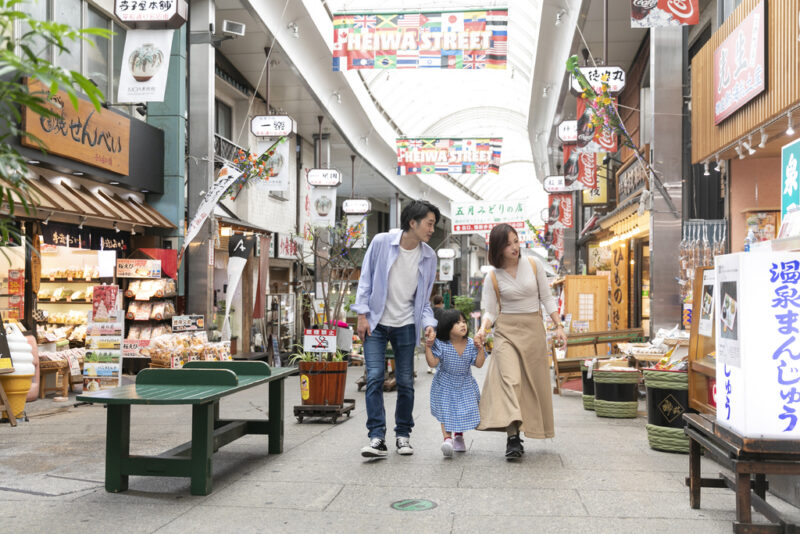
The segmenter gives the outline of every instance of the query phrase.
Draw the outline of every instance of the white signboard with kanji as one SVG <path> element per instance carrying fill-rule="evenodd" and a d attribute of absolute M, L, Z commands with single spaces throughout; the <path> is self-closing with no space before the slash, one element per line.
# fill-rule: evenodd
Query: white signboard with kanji
<path fill-rule="evenodd" d="M 321 353 L 330 352 L 335 352 L 337 347 L 336 343 L 337 333 L 335 329 L 305 329 L 304 332 L 303 344 L 305 352 Z"/>
<path fill-rule="evenodd" d="M 296 131 L 296 125 L 291 117 L 282 115 L 260 115 L 254 116 L 251 120 L 251 131 L 255 136 L 264 137 L 278 137 L 287 136 Z"/>
<path fill-rule="evenodd" d="M 483 201 L 461 202 L 451 202 L 452 234 L 465 234 L 488 231 L 497 224 L 506 223 L 515 228 L 524 228 L 524 221 L 529 218 L 529 213 L 527 201 Z"/>
<path fill-rule="evenodd" d="M 187 19 L 188 3 L 184 0 L 115 0 L 114 11 L 117 17 L 122 21 L 135 28 L 180 28 Z"/>
<path fill-rule="evenodd" d="M 614 66 L 600 66 L 598 67 L 581 67 L 580 71 L 591 85 L 595 92 L 600 93 L 602 89 L 602 81 L 603 75 L 608 74 L 607 82 L 609 86 L 608 90 L 610 95 L 618 95 L 625 87 L 625 72 L 622 67 Z M 576 95 L 580 95 L 583 91 L 574 75 L 570 75 L 571 85 L 571 92 Z"/>

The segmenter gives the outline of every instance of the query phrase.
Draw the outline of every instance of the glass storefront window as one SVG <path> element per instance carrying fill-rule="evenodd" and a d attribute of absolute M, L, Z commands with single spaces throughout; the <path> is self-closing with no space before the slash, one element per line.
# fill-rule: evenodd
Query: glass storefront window
<path fill-rule="evenodd" d="M 85 76 L 89 79 L 93 81 L 106 97 L 106 100 L 113 101 L 113 99 L 109 93 L 110 84 L 109 83 L 109 40 L 98 36 L 89 36 L 90 40 L 95 46 L 86 46 L 86 67 Z M 92 28 L 109 28 L 110 19 L 90 7 L 88 11 L 87 27 Z"/>
<path fill-rule="evenodd" d="M 24 2 L 19 5 L 19 10 L 28 14 L 34 19 L 40 21 L 48 20 L 49 11 L 48 0 L 33 0 L 28 2 Z M 32 40 L 31 52 L 39 57 L 49 61 L 52 56 L 51 51 L 51 47 L 47 45 L 44 39 L 38 38 Z M 20 36 L 31 30 L 27 24 L 22 25 Z"/>
<path fill-rule="evenodd" d="M 113 30 L 114 34 L 112 38 L 113 58 L 113 68 L 112 72 L 113 80 L 112 94 L 106 99 L 113 102 L 117 101 L 117 97 L 124 50 L 124 45 L 126 37 L 126 30 L 122 27 L 115 23 L 113 25 Z"/>
<path fill-rule="evenodd" d="M 66 24 L 73 28 L 81 28 L 82 24 L 82 5 L 81 0 L 55 0 L 53 19 L 61 23 Z M 73 71 L 81 72 L 81 54 L 83 43 L 80 41 L 65 43 L 67 50 L 60 52 L 56 49 L 54 62 L 56 65 L 67 69 Z"/>
<path fill-rule="evenodd" d="M 232 140 L 232 111 L 231 107 L 218 100 L 215 100 L 215 133 L 229 140 Z"/>

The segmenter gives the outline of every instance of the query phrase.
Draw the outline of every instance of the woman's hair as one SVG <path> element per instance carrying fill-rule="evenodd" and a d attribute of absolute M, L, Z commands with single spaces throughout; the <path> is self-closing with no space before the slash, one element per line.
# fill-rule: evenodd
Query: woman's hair
<path fill-rule="evenodd" d="M 488 257 L 490 264 L 496 268 L 502 268 L 503 264 L 503 251 L 509 243 L 509 233 L 512 232 L 516 235 L 518 235 L 514 228 L 507 224 L 498 224 L 492 228 L 489 238 L 489 257 Z"/>
<path fill-rule="evenodd" d="M 454 326 L 462 319 L 467 322 L 466 316 L 459 309 L 449 309 L 443 311 L 439 320 L 437 328 L 437 339 L 444 341 L 450 341 L 450 333 Z"/>

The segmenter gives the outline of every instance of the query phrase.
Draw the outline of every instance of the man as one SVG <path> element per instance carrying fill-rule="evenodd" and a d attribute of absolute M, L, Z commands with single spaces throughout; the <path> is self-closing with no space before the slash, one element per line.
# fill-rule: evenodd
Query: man
<path fill-rule="evenodd" d="M 413 369 L 414 350 L 420 339 L 420 331 L 424 328 L 426 339 L 434 340 L 436 322 L 428 299 L 435 279 L 437 262 L 436 254 L 427 244 L 440 218 L 438 207 L 426 201 L 412 201 L 401 212 L 401 229 L 375 235 L 363 260 L 355 303 L 350 308 L 358 314 L 357 332 L 363 343 L 367 382 L 366 386 L 367 426 L 370 443 L 361 449 L 362 456 L 369 458 L 385 458 L 388 454 L 385 442 L 386 426 L 382 387 L 385 373 L 385 354 L 387 343 L 391 343 L 394 351 L 397 398 L 395 414 L 395 430 L 397 453 L 411 456 L 410 433 L 414 424 L 412 415 L 414 402 Z"/>

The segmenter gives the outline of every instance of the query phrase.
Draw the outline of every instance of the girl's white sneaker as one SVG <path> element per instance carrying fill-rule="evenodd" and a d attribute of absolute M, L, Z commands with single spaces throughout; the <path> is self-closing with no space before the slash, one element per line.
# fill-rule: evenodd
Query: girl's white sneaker
<path fill-rule="evenodd" d="M 453 442 L 451 438 L 446 438 L 443 442 L 441 446 L 441 450 L 445 458 L 449 458 L 453 456 Z"/>

